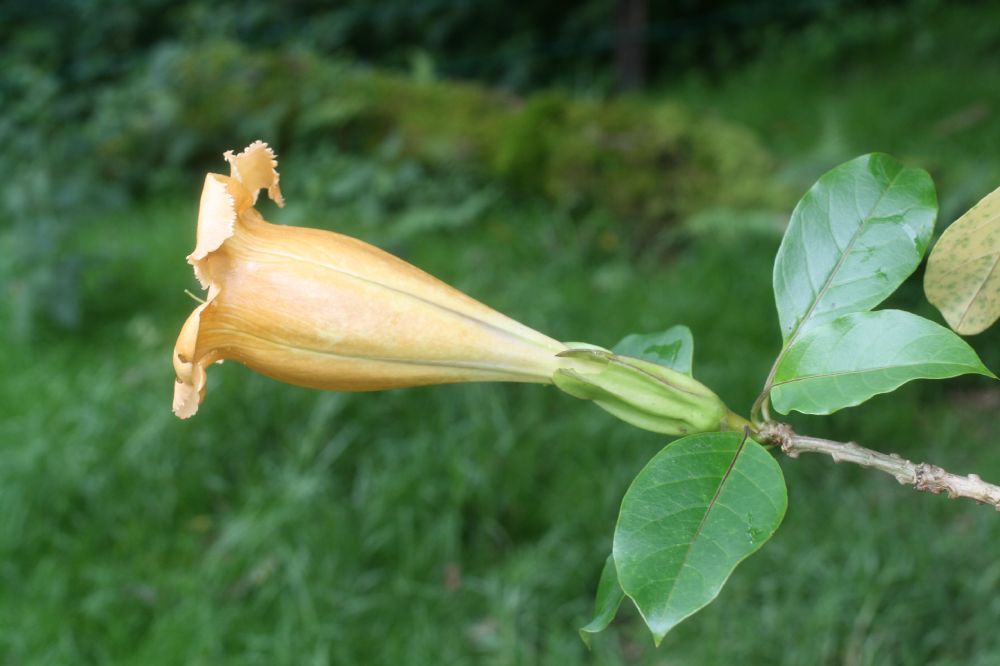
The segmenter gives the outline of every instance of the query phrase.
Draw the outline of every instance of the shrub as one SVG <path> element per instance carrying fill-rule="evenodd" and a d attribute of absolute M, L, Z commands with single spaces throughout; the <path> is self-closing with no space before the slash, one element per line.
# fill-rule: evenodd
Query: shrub
<path fill-rule="evenodd" d="M 217 161 L 220 146 L 242 145 L 260 137 L 303 159 L 334 151 L 360 156 L 380 154 L 415 163 L 428 178 L 460 179 L 476 188 L 499 186 L 499 195 L 537 197 L 582 220 L 595 213 L 619 226 L 618 235 L 638 241 L 656 235 L 662 227 L 708 206 L 768 206 L 775 198 L 769 155 L 748 131 L 718 120 L 697 117 L 681 105 L 634 98 L 606 100 L 581 99 L 562 92 L 543 92 L 524 98 L 472 84 L 411 77 L 362 67 L 302 50 L 254 50 L 227 40 L 191 45 L 162 44 L 123 76 L 76 87 L 49 76 L 45 95 L 15 95 L 14 123 L 0 124 L 9 157 L 21 164 L 20 176 L 5 183 L 0 201 L 14 226 L 1 241 L 15 259 L 0 267 L 20 320 L 29 323 L 41 316 L 67 328 L 80 324 L 82 307 L 74 293 L 87 262 L 73 246 L 72 232 L 83 219 L 149 190 L 196 187 L 194 174 Z M 18 80 L 9 74 L 0 84 L 27 91 L 42 74 L 29 72 Z M 32 190 L 21 181 L 32 173 L 42 185 L 31 207 L 22 202 Z M 464 201 L 461 188 L 456 189 L 456 206 Z"/>
<path fill-rule="evenodd" d="M 772 204 L 774 189 L 768 183 L 773 161 L 750 132 L 717 119 L 697 117 L 680 104 L 632 98 L 607 100 L 579 99 L 563 92 L 541 92 L 523 99 L 468 83 L 423 80 L 355 66 L 305 53 L 254 51 L 226 42 L 185 49 L 174 47 L 158 52 L 144 71 L 105 97 L 92 126 L 101 152 L 122 172 L 134 171 L 136 162 L 153 160 L 179 165 L 215 155 L 219 145 L 235 145 L 262 136 L 284 147 L 334 145 L 349 152 L 368 153 L 387 140 L 398 139 L 404 155 L 442 170 L 461 169 L 509 184 L 514 190 L 541 196 L 569 209 L 599 207 L 627 225 L 644 228 L 671 222 L 707 206 Z"/>

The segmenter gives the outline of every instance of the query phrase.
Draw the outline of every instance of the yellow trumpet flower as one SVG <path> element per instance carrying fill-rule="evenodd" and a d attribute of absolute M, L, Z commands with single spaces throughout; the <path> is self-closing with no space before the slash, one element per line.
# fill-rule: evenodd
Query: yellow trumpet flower
<path fill-rule="evenodd" d="M 207 365 L 229 358 L 266 375 L 293 384 L 330 390 L 363 391 L 432 384 L 477 381 L 509 381 L 551 383 L 553 375 L 566 361 L 556 356 L 568 347 L 495 311 L 398 258 L 354 238 L 327 231 L 267 223 L 254 206 L 262 188 L 277 205 L 283 205 L 274 152 L 260 140 L 239 154 L 225 153 L 231 175 L 208 174 L 201 197 L 196 247 L 187 259 L 208 295 L 183 324 L 174 352 L 175 384 L 173 410 L 180 418 L 192 417 L 204 397 Z"/>
<path fill-rule="evenodd" d="M 713 392 L 688 375 L 654 363 L 617 355 L 594 345 L 560 343 L 493 310 L 400 259 L 359 240 L 328 231 L 267 223 L 254 206 L 261 189 L 279 206 L 283 205 L 274 152 L 259 140 L 237 155 L 225 152 L 231 175 L 207 174 L 201 198 L 196 246 L 187 259 L 208 296 L 185 321 L 175 345 L 173 361 L 176 377 L 172 411 L 182 419 L 194 415 L 204 397 L 207 365 L 231 358 L 263 374 L 288 383 L 329 390 L 364 391 L 456 382 L 497 381 L 551 383 L 570 395 L 593 402 L 623 420 L 644 429 L 673 435 L 743 427 L 746 422 L 732 414 Z"/>

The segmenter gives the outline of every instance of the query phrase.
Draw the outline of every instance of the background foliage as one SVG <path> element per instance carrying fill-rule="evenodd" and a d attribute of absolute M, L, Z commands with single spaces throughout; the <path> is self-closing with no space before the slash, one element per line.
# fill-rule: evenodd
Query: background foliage
<path fill-rule="evenodd" d="M 360 663 L 993 664 L 1000 658 L 996 516 L 976 507 L 913 494 L 874 475 L 816 460 L 780 461 L 790 488 L 789 516 L 775 539 L 738 569 L 716 604 L 670 634 L 655 652 L 638 617 L 627 613 L 587 651 L 575 632 L 587 619 L 626 484 L 664 443 L 544 388 L 519 386 L 444 387 L 366 395 L 319 393 L 276 384 L 229 363 L 214 373 L 209 397 L 195 421 L 179 423 L 169 412 L 172 338 L 191 305 L 182 290 L 196 285 L 182 259 L 191 247 L 198 189 L 205 170 L 223 168 L 219 153 L 261 136 L 278 148 L 288 205 L 273 221 L 337 228 L 390 249 L 512 316 L 557 337 L 608 345 L 629 333 L 688 323 L 696 339 L 695 373 L 740 412 L 748 409 L 780 344 L 770 289 L 770 269 L 791 204 L 822 171 L 857 154 L 881 149 L 933 172 L 946 224 L 999 183 L 1000 77 L 985 56 L 1000 47 L 996 9 L 984 3 L 787 4 L 721 3 L 711 13 L 681 2 L 670 16 L 651 15 L 650 88 L 634 97 L 610 98 L 608 10 L 603 3 L 548 3 L 514 12 L 492 3 L 339 3 L 335 9 L 259 3 L 248 13 L 233 3 L 5 3 L 0 11 L 0 149 L 8 168 L 0 189 L 0 341 L 0 663 Z M 822 422 L 799 418 L 802 428 L 1000 479 L 995 421 L 1000 395 L 985 382 L 967 379 L 910 386 Z M 920 294 L 919 275 L 887 303 L 939 319 Z M 1000 368 L 1000 343 L 994 330 L 972 340 L 988 367 Z"/>

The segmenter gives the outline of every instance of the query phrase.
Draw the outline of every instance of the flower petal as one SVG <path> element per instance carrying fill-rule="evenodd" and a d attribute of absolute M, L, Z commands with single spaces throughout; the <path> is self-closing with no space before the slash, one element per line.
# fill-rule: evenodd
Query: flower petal
<path fill-rule="evenodd" d="M 235 201 L 227 186 L 230 178 L 210 173 L 206 177 L 200 202 L 195 250 L 187 257 L 189 262 L 205 258 L 209 253 L 218 249 L 226 239 L 232 235 L 237 217 Z"/>
<path fill-rule="evenodd" d="M 257 140 L 238 155 L 234 155 L 232 151 L 226 151 L 223 156 L 230 163 L 231 171 L 231 177 L 240 181 L 252 195 L 252 203 L 256 203 L 260 189 L 267 189 L 268 195 L 279 207 L 284 207 L 284 202 L 279 185 L 279 175 L 276 169 L 277 165 L 276 157 L 273 151 L 265 142 Z"/>
<path fill-rule="evenodd" d="M 237 181 L 222 175 L 209 173 L 206 177 L 200 202 L 195 249 L 187 258 L 188 263 L 192 265 L 196 276 L 203 288 L 208 288 L 210 281 L 202 265 L 203 260 L 211 253 L 219 249 L 225 241 L 233 235 L 238 214 L 252 206 L 249 192 Z"/>
<path fill-rule="evenodd" d="M 186 419 L 195 414 L 204 395 L 206 380 L 205 366 L 207 359 L 200 359 L 196 357 L 201 314 L 210 303 L 206 302 L 195 309 L 185 322 L 175 345 L 173 361 L 176 378 L 174 388 L 173 411 L 179 418 Z"/>

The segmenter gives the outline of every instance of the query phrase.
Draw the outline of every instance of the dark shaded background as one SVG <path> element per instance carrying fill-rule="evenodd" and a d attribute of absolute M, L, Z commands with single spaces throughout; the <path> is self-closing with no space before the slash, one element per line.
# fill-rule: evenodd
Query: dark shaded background
<path fill-rule="evenodd" d="M 628 609 L 588 653 L 575 633 L 587 618 L 622 494 L 635 473 L 665 443 L 556 392 L 536 386 L 451 386 L 357 395 L 314 392 L 274 383 L 233 364 L 212 368 L 208 397 L 195 419 L 180 423 L 169 412 L 172 343 L 198 289 L 183 258 L 192 246 L 197 198 L 205 170 L 224 170 L 221 153 L 262 137 L 278 150 L 287 208 L 262 208 L 272 221 L 338 229 L 388 249 L 553 337 L 610 345 L 626 334 L 688 323 L 696 337 L 695 373 L 739 412 L 748 410 L 780 342 L 770 289 L 770 266 L 788 214 L 800 194 L 830 166 L 878 149 L 931 171 L 939 188 L 942 228 L 1000 182 L 1000 12 L 992 3 L 899 2 L 523 3 L 435 1 L 311 3 L 157 2 L 10 2 L 0 4 L 0 343 L 0 663 L 271 664 L 335 663 L 650 664 L 996 664 L 1000 658 L 996 515 L 974 505 L 915 494 L 871 473 L 807 459 L 782 461 L 790 491 L 790 513 L 774 541 L 739 568 L 715 605 L 686 622 L 655 651 L 637 615 Z M 996 421 L 1000 394 L 989 381 L 919 382 L 828 419 L 796 419 L 797 427 L 1000 479 Z M 939 319 L 922 297 L 919 272 L 889 303 Z M 995 330 L 970 340 L 990 367 L 1000 369 L 1000 340 Z"/>

